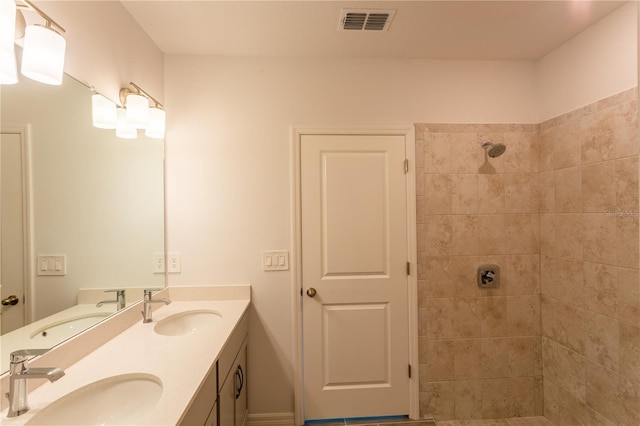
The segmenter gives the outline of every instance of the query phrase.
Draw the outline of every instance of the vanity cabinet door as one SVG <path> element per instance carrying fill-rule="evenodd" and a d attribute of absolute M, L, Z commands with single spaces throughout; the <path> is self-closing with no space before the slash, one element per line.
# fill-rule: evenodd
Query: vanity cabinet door
<path fill-rule="evenodd" d="M 217 418 L 215 406 L 217 395 L 217 367 L 214 363 L 214 366 L 206 378 L 195 396 L 189 408 L 178 424 L 186 426 L 199 425 L 209 425 L 213 416 L 217 425 Z"/>
<path fill-rule="evenodd" d="M 233 377 L 233 375 L 229 375 L 223 385 L 219 392 L 218 399 L 219 404 L 218 408 L 219 414 L 219 426 L 235 426 L 235 410 L 234 406 L 235 396 L 235 387 Z"/>
<path fill-rule="evenodd" d="M 218 426 L 218 418 L 217 407 L 217 403 L 216 404 L 215 402 L 212 410 L 205 424 L 205 426 Z"/>
<path fill-rule="evenodd" d="M 247 412 L 247 345 L 246 340 L 241 348 L 236 359 L 236 368 L 234 376 L 235 382 L 235 393 L 234 397 L 235 413 L 235 426 L 244 426 L 246 420 Z"/>

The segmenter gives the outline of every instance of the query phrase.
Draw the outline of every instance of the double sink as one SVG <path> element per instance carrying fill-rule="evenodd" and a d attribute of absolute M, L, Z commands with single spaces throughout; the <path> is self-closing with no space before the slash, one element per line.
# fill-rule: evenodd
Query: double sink
<path fill-rule="evenodd" d="M 114 425 L 155 424 L 159 421 L 175 424 L 188 407 L 202 380 L 221 351 L 235 326 L 246 310 L 250 300 L 221 300 L 223 301 L 195 302 L 181 301 L 159 309 L 153 323 L 143 324 L 140 320 L 76 363 L 66 369 L 67 376 L 55 383 L 46 383 L 30 393 L 31 410 L 20 416 L 7 418 L 5 410 L 2 414 L 2 424 L 53 425 Z M 104 371 L 98 371 L 103 363 L 110 363 Z"/>
<path fill-rule="evenodd" d="M 135 425 L 154 409 L 162 394 L 163 387 L 161 379 L 151 374 L 132 373 L 106 378 L 86 385 L 53 402 L 32 418 L 26 425 Z M 194 310 L 174 314 L 156 323 L 153 328 L 155 333 L 165 336 L 179 336 L 194 335 L 214 328 L 223 315 L 213 310 Z"/>

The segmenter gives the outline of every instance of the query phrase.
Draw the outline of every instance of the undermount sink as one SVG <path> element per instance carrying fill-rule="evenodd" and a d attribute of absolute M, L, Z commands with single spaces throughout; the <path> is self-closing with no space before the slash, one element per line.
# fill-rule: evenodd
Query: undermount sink
<path fill-rule="evenodd" d="M 168 336 L 180 336 L 194 334 L 205 330 L 209 330 L 215 326 L 222 319 L 222 315 L 216 311 L 208 310 L 193 310 L 172 315 L 160 321 L 155 325 L 154 330 L 157 334 Z"/>
<path fill-rule="evenodd" d="M 162 394 L 162 383 L 158 377 L 148 374 L 135 373 L 110 377 L 87 385 L 68 394 L 47 406 L 26 424 L 33 425 L 129 425 L 137 424 L 152 412 Z"/>
<path fill-rule="evenodd" d="M 49 342 L 50 341 L 60 342 L 97 323 L 112 314 L 107 312 L 99 312 L 95 313 L 87 314 L 54 322 L 41 327 L 30 335 L 31 339 L 35 341 Z"/>

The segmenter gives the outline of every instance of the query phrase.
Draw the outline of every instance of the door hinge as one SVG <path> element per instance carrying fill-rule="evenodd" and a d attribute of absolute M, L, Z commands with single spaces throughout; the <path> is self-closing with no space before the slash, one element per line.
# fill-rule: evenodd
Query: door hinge
<path fill-rule="evenodd" d="M 409 275 L 410 275 L 411 270 L 410 266 L 410 262 L 406 262 L 406 274 Z"/>
<path fill-rule="evenodd" d="M 409 171 L 409 161 L 410 160 L 406 159 L 404 161 L 404 172 L 406 175 Z"/>
<path fill-rule="evenodd" d="M 412 378 L 412 371 L 410 363 L 408 366 L 408 377 L 411 378 Z"/>

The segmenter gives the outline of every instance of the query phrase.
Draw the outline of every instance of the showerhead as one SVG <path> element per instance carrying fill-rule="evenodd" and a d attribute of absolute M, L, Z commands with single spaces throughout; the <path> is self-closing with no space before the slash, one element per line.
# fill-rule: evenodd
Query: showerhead
<path fill-rule="evenodd" d="M 488 140 L 481 143 L 481 147 L 487 151 L 489 157 L 494 158 L 498 157 L 503 154 L 506 150 L 506 146 L 500 143 L 496 144 Z"/>

